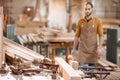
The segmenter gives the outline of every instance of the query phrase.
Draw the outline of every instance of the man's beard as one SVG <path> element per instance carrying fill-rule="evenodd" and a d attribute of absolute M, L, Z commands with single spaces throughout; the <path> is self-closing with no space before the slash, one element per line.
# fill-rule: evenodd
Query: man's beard
<path fill-rule="evenodd" d="M 91 13 L 84 15 L 87 17 L 91 16 L 92 12 L 89 12 Z"/>

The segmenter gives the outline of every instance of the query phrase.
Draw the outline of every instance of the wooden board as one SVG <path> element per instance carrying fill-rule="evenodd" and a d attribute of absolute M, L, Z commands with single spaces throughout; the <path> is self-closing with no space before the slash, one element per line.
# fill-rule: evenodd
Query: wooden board
<path fill-rule="evenodd" d="M 0 66 L 1 66 L 3 59 L 4 55 L 3 57 L 3 7 L 0 7 Z"/>
<path fill-rule="evenodd" d="M 68 64 L 61 58 L 56 57 L 55 60 L 59 65 L 60 67 L 60 71 L 62 71 L 62 75 L 65 80 L 81 80 L 80 75 Z"/>
<path fill-rule="evenodd" d="M 112 70 L 113 71 L 118 69 L 118 66 L 115 64 L 111 62 L 106 60 L 106 59 L 101 58 L 98 62 L 98 64 L 104 67 L 106 71 L 107 70 L 110 70 L 108 71 Z"/>

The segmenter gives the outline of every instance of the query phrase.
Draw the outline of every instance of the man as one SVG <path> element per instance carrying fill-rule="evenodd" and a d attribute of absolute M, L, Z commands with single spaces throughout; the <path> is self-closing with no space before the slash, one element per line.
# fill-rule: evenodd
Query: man
<path fill-rule="evenodd" d="M 92 17 L 93 6 L 91 2 L 87 2 L 85 6 L 85 17 L 83 19 L 79 19 L 76 24 L 76 31 L 75 36 L 73 50 L 72 48 L 71 54 L 74 55 L 76 51 L 76 48 L 79 41 L 78 52 L 78 60 L 80 63 L 84 63 L 93 64 L 97 63 L 98 57 L 99 54 L 100 56 L 103 42 L 103 30 L 101 20 L 96 17 Z M 97 33 L 98 35 L 99 41 L 99 45 L 97 42 Z"/>

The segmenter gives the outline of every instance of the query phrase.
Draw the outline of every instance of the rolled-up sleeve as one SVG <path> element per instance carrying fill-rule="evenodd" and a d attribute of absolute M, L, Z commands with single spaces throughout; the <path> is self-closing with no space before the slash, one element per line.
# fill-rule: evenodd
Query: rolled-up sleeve
<path fill-rule="evenodd" d="M 80 25 L 80 21 L 79 19 L 76 23 L 76 30 L 75 37 L 79 37 L 80 35 L 81 30 Z"/>
<path fill-rule="evenodd" d="M 103 36 L 103 29 L 102 22 L 99 18 L 98 20 L 97 31 L 97 32 L 99 36 Z"/>

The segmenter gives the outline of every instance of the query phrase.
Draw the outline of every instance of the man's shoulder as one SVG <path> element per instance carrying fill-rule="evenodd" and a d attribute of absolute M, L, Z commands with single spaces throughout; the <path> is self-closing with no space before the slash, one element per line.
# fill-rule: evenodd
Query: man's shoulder
<path fill-rule="evenodd" d="M 98 22 L 102 20 L 100 18 L 95 16 L 96 17 L 92 17 L 96 20 L 94 21 L 98 21 Z"/>
<path fill-rule="evenodd" d="M 77 23 L 79 23 L 83 21 L 85 19 L 83 18 L 79 18 L 77 21 Z"/>

